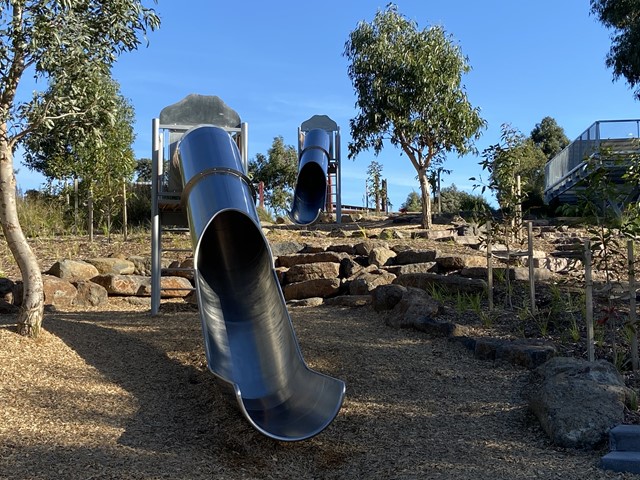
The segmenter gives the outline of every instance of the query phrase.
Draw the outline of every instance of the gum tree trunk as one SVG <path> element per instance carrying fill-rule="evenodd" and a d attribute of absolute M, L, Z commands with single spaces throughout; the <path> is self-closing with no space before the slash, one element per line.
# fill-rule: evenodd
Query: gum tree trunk
<path fill-rule="evenodd" d="M 419 181 L 421 190 L 422 202 L 422 228 L 426 229 L 430 229 L 432 224 L 431 219 L 431 209 L 430 192 L 428 179 L 426 171 L 426 168 L 418 170 Z"/>
<path fill-rule="evenodd" d="M 39 265 L 35 256 L 27 242 L 18 220 L 16 198 L 16 181 L 13 166 L 13 156 L 11 147 L 7 141 L 7 129 L 6 124 L 0 126 L 0 223 L 9 248 L 20 269 L 24 286 L 22 304 L 18 317 L 17 330 L 20 335 L 31 337 L 37 337 L 40 331 L 44 312 L 44 298 L 43 283 Z"/>

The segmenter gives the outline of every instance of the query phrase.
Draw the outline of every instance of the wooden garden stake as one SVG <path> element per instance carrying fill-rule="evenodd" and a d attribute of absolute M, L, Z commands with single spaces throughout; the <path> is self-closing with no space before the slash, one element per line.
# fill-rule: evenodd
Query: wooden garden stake
<path fill-rule="evenodd" d="M 487 237 L 487 274 L 488 296 L 488 306 L 490 311 L 494 310 L 493 309 L 493 280 L 492 257 L 492 248 L 491 221 L 487 221 L 486 225 Z"/>
<path fill-rule="evenodd" d="M 628 240 L 627 244 L 628 256 L 629 287 L 630 303 L 629 324 L 632 332 L 631 343 L 631 349 L 632 367 L 633 371 L 637 371 L 639 362 L 638 355 L 637 319 L 636 308 L 636 297 L 635 274 L 634 245 L 633 240 Z"/>
<path fill-rule="evenodd" d="M 534 314 L 536 313 L 535 288 L 534 268 L 533 247 L 532 223 L 533 222 L 529 221 L 527 226 L 528 242 L 528 253 L 529 279 L 530 291 L 531 313 Z"/>
<path fill-rule="evenodd" d="M 595 362 L 594 343 L 593 309 L 593 285 L 591 272 L 592 264 L 590 246 L 590 242 L 587 238 L 585 241 L 585 283 L 586 291 L 585 289 L 586 310 L 587 344 L 587 348 L 588 358 L 590 362 Z"/>

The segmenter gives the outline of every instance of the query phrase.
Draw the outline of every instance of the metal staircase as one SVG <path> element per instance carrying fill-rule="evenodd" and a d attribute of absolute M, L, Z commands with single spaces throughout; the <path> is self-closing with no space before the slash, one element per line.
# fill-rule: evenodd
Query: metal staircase
<path fill-rule="evenodd" d="M 619 186 L 618 205 L 637 200 L 640 190 L 637 185 L 629 185 L 623 177 L 633 157 L 640 155 L 640 119 L 628 120 L 596 121 L 575 140 L 545 165 L 545 186 L 544 195 L 545 203 L 576 204 L 589 181 L 589 177 L 604 168 L 612 184 Z"/>

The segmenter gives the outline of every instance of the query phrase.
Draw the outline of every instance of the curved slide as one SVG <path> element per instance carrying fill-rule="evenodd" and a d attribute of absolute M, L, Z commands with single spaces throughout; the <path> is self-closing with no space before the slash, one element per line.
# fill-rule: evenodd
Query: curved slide
<path fill-rule="evenodd" d="M 327 172 L 329 161 L 330 137 L 327 131 L 320 129 L 313 129 L 306 133 L 302 150 L 300 156 L 297 179 L 291 209 L 289 215 L 293 222 L 300 224 L 309 224 L 315 221 L 324 207 L 327 193 Z"/>
<path fill-rule="evenodd" d="M 241 159 L 236 145 L 225 130 L 213 126 L 199 126 L 188 131 L 179 143 L 181 177 L 184 186 L 182 198 L 186 204 L 194 256 L 196 284 L 206 355 L 210 371 L 232 388 L 243 413 L 252 425 L 262 433 L 277 440 L 294 441 L 309 438 L 321 432 L 336 416 L 344 400 L 345 385 L 342 381 L 310 370 L 304 362 L 273 265 L 270 248 L 262 232 L 255 206 L 252 186 L 243 173 Z"/>

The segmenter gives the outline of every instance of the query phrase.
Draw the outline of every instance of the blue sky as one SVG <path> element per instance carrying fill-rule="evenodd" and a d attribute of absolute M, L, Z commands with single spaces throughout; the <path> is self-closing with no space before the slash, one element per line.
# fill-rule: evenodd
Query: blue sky
<path fill-rule="evenodd" d="M 137 158 L 151 157 L 151 121 L 165 107 L 192 93 L 218 95 L 249 124 L 249 158 L 267 151 L 276 136 L 284 136 L 285 143 L 297 146 L 297 127 L 314 114 L 328 114 L 342 129 L 343 204 L 362 205 L 367 167 L 373 159 L 382 164 L 393 207 L 397 209 L 411 191 L 418 190 L 416 174 L 408 159 L 390 145 L 376 158 L 371 151 L 362 153 L 353 161 L 345 157 L 350 136 L 348 120 L 356 115 L 354 90 L 347 75 L 347 62 L 342 53 L 347 36 L 362 20 L 370 22 L 378 9 L 384 9 L 387 1 L 363 0 L 309 2 L 248 0 L 241 2 L 210 0 L 161 1 L 155 6 L 163 21 L 159 30 L 149 35 L 149 44 L 120 58 L 113 73 L 136 112 L 136 138 L 134 149 Z M 553 117 L 572 140 L 596 120 L 640 118 L 640 104 L 623 81 L 612 82 L 612 75 L 603 62 L 610 46 L 610 34 L 589 12 L 589 0 L 483 0 L 397 0 L 399 11 L 422 27 L 441 24 L 468 57 L 473 70 L 463 78 L 471 103 L 479 107 L 488 127 L 476 145 L 480 151 L 499 140 L 501 123 L 509 123 L 527 135 L 544 116 Z M 480 174 L 479 157 L 450 155 L 445 165 L 453 174 L 443 177 L 443 187 L 455 183 L 458 188 L 471 191 L 470 177 Z M 23 190 L 40 187 L 42 178 L 21 166 L 17 181 Z"/>

